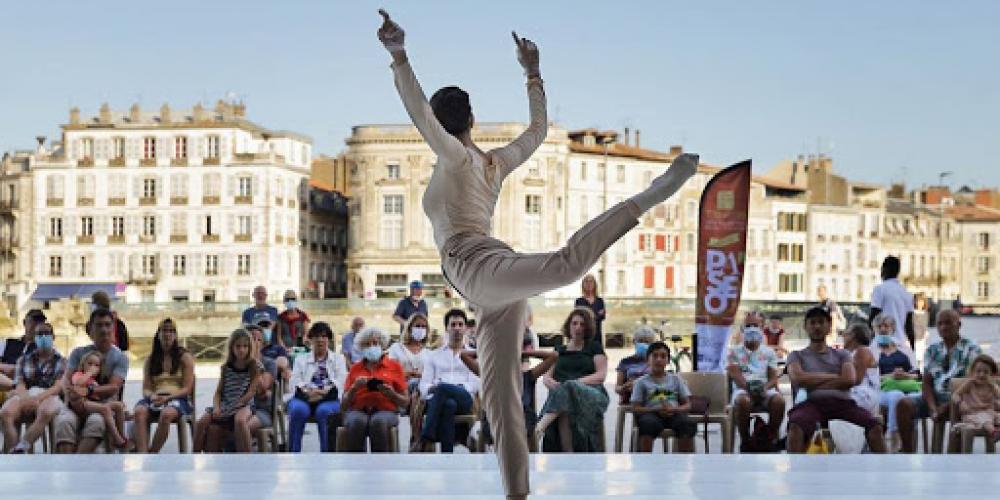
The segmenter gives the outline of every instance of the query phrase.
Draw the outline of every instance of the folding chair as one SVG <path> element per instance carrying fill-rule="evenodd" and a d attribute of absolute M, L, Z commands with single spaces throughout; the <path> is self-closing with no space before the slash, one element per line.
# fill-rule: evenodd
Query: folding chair
<path fill-rule="evenodd" d="M 196 411 L 195 396 L 193 389 L 190 398 L 192 409 L 192 415 L 180 415 L 176 422 L 178 441 L 178 449 L 179 453 L 193 453 L 194 427 Z M 153 422 L 153 419 L 147 420 L 146 429 L 147 437 L 152 436 L 152 427 L 154 423 L 158 426 L 159 422 Z"/>
<path fill-rule="evenodd" d="M 479 392 L 474 396 L 472 408 L 469 414 L 455 415 L 455 426 L 467 425 L 469 429 L 469 436 L 473 435 L 474 426 L 480 417 L 481 413 L 481 402 Z M 417 418 L 419 422 L 423 422 L 426 403 L 421 397 L 419 390 L 410 397 L 417 398 L 416 404 L 411 407 L 410 419 Z M 457 444 L 465 444 L 468 448 L 471 443 L 470 452 L 478 452 L 482 448 L 478 444 L 478 439 L 476 444 L 467 442 Z M 437 451 L 438 447 L 438 443 L 430 443 L 424 451 L 430 452 Z M 418 439 L 421 436 L 411 436 L 412 441 Z"/>
<path fill-rule="evenodd" d="M 701 418 L 703 426 L 705 452 L 709 453 L 709 445 L 708 428 L 709 424 L 719 424 L 721 428 L 722 442 L 722 453 L 732 453 L 732 422 L 730 412 L 727 408 L 728 404 L 726 397 L 728 392 L 727 385 L 727 376 L 723 373 L 695 372 L 681 372 L 680 376 L 688 387 L 692 395 L 707 398 L 709 402 L 708 410 Z"/>

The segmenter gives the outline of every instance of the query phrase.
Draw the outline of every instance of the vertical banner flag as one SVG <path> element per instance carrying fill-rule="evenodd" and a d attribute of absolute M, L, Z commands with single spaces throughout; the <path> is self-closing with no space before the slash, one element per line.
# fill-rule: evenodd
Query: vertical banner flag
<path fill-rule="evenodd" d="M 725 370 L 725 361 L 730 331 L 740 303 L 745 258 L 750 184 L 751 180 L 751 160 L 746 160 L 721 171 L 708 182 L 701 197 L 699 220 L 697 283 L 695 328 L 696 332 L 696 370 L 720 372 Z"/>

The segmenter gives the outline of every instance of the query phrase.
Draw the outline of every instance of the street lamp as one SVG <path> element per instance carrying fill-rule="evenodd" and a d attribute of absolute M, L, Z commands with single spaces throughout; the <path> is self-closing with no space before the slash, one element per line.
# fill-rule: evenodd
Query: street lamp
<path fill-rule="evenodd" d="M 608 208 L 608 185 L 609 167 L 608 163 L 609 151 L 609 147 L 615 140 L 609 135 L 601 137 L 601 142 L 603 146 L 603 155 L 604 159 L 603 168 L 603 182 L 602 213 L 606 212 Z M 607 270 L 607 252 L 603 252 L 601 257 L 600 290 L 607 296 L 606 282 Z"/>
<path fill-rule="evenodd" d="M 939 215 L 938 238 L 938 262 L 937 285 L 937 295 L 939 304 L 943 302 L 942 289 L 942 259 L 943 249 L 944 227 L 943 221 L 944 211 L 944 194 L 943 190 L 944 182 L 944 178 L 953 175 L 950 171 L 939 172 L 939 189 L 942 189 L 941 196 L 939 203 Z"/>

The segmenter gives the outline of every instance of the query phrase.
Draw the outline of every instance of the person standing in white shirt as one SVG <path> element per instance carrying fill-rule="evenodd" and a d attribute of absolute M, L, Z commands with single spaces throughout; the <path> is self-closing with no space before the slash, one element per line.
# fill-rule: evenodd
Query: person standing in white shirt
<path fill-rule="evenodd" d="M 898 278 L 900 270 L 900 260 L 896 257 L 890 255 L 884 259 L 881 272 L 884 281 L 873 289 L 871 300 L 869 317 L 873 319 L 881 313 L 892 316 L 896 323 L 896 330 L 894 336 L 896 345 L 910 360 L 912 366 L 917 366 L 914 350 L 914 339 L 913 320 L 914 302 L 913 297 L 905 288 Z"/>

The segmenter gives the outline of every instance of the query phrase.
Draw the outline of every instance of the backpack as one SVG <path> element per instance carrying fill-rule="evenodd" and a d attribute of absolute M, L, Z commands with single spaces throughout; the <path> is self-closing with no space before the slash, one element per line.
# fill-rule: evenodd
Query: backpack
<path fill-rule="evenodd" d="M 756 453 L 763 453 L 775 451 L 768 434 L 768 425 L 761 416 L 753 416 L 751 426 L 752 430 L 748 440 L 744 447 L 742 447 L 741 452 Z"/>

